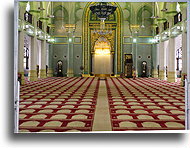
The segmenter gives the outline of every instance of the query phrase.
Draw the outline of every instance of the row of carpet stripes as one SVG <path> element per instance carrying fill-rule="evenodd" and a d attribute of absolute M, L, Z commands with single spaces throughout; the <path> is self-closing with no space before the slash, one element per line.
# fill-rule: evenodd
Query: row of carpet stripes
<path fill-rule="evenodd" d="M 107 78 L 106 81 L 107 90 L 110 109 L 112 128 L 113 131 L 139 130 L 184 130 L 184 126 L 185 122 L 184 120 L 185 116 L 184 107 L 185 107 L 184 100 L 184 88 L 177 85 L 173 83 L 170 83 L 153 78 L 139 78 L 135 80 L 131 79 L 113 78 Z"/>
<path fill-rule="evenodd" d="M 52 78 L 54 77 L 32 82 L 29 82 L 21 87 L 20 97 L 19 132 L 55 132 L 92 131 L 93 124 L 98 94 L 100 79 L 98 78 L 78 78 L 74 77 L 70 78 L 62 77 L 64 78 Z M 136 80 L 119 78 L 106 78 L 105 85 L 108 91 L 104 93 L 106 98 L 108 95 L 108 102 L 110 110 L 110 120 L 113 131 L 140 130 L 180 130 L 184 129 L 184 88 L 172 83 L 170 83 L 153 78 L 137 78 Z"/>
<path fill-rule="evenodd" d="M 68 78 L 64 78 L 50 78 L 42 79 L 38 81 L 32 82 L 26 84 L 21 87 L 20 99 L 19 130 L 21 132 L 61 132 L 84 131 L 91 131 L 92 127 L 97 97 L 99 84 L 99 78 Z"/>

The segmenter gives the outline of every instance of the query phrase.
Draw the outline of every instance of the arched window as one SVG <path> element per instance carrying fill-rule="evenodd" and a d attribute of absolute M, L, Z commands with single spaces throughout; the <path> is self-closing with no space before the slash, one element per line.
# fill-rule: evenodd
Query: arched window
<path fill-rule="evenodd" d="M 177 48 L 176 55 L 177 66 L 176 70 L 181 71 L 182 69 L 182 48 L 181 46 L 178 50 Z"/>
<path fill-rule="evenodd" d="M 29 69 L 29 50 L 25 45 L 24 47 L 24 67 L 27 69 Z"/>

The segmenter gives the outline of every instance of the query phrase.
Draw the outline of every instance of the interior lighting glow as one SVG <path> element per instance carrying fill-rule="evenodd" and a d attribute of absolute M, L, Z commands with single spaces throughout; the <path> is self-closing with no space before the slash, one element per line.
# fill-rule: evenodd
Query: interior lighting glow
<path fill-rule="evenodd" d="M 133 40 L 133 43 L 136 43 L 137 41 L 137 39 L 135 37 Z"/>
<path fill-rule="evenodd" d="M 110 55 L 110 50 L 108 49 L 96 49 L 95 52 L 96 55 Z"/>

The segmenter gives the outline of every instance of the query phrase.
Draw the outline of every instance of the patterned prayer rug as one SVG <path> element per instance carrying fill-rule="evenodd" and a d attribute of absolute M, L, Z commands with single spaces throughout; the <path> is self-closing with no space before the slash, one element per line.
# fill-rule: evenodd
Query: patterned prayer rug
<path fill-rule="evenodd" d="M 64 77 L 62 78 L 54 77 L 56 78 L 49 78 L 38 80 L 40 81 L 29 82 L 26 84 L 21 86 L 20 97 L 20 102 L 19 125 L 19 132 L 56 132 L 91 131 L 94 117 L 99 84 L 99 78 L 68 78 Z"/>
<path fill-rule="evenodd" d="M 179 85 L 175 83 L 171 83 L 153 78 L 136 78 L 135 80 L 131 79 L 121 78 L 107 78 L 106 81 L 107 90 L 110 109 L 110 113 L 112 126 L 112 130 L 115 131 L 140 130 L 184 130 L 185 121 L 184 120 L 185 116 L 184 107 L 185 107 L 184 100 L 184 88 Z"/>

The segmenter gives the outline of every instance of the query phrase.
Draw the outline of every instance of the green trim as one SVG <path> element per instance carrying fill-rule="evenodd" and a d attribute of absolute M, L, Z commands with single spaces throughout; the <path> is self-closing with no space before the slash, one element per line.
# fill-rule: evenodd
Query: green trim
<path fill-rule="evenodd" d="M 38 19 L 41 21 L 46 21 L 50 19 L 46 17 L 47 18 L 41 17 Z"/>
<path fill-rule="evenodd" d="M 165 15 L 173 15 L 179 13 L 176 11 L 170 11 L 165 13 L 167 14 Z"/>
<path fill-rule="evenodd" d="M 28 1 L 19 1 L 19 3 L 28 3 Z"/>
<path fill-rule="evenodd" d="M 159 22 L 164 22 L 168 20 L 164 18 L 157 18 L 159 19 L 155 19 Z"/>
<path fill-rule="evenodd" d="M 180 4 L 187 4 L 187 2 L 177 2 Z"/>
<path fill-rule="evenodd" d="M 31 10 L 28 12 L 33 13 L 40 13 L 40 10 Z"/>
<path fill-rule="evenodd" d="M 158 24 L 152 24 L 152 27 L 158 27 Z"/>
<path fill-rule="evenodd" d="M 38 37 L 36 38 L 42 41 L 46 40 L 45 39 L 43 36 L 43 38 Z"/>

